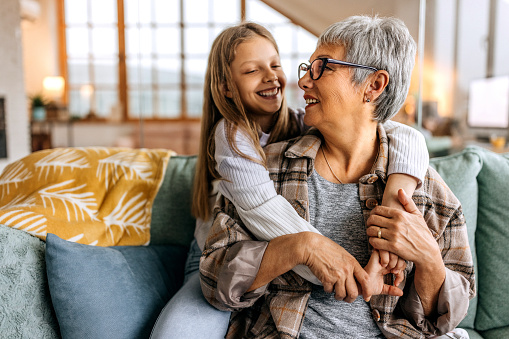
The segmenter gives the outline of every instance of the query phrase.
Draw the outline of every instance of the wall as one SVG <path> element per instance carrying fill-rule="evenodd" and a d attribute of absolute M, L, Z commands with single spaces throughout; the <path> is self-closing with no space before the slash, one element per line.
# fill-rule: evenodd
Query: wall
<path fill-rule="evenodd" d="M 8 159 L 0 159 L 0 172 L 9 163 L 28 154 L 30 150 L 29 123 L 23 76 L 23 68 L 21 44 L 20 12 L 19 7 L 19 0 L 0 0 L 0 41 L 1 45 L 0 54 L 0 96 L 5 97 L 6 103 L 7 149 Z"/>

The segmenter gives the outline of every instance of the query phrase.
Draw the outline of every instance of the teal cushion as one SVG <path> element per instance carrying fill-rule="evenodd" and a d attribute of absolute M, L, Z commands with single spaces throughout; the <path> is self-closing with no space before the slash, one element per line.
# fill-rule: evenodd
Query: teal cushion
<path fill-rule="evenodd" d="M 430 159 L 430 165 L 435 168 L 462 204 L 462 209 L 466 219 L 469 242 L 474 262 L 475 272 L 477 272 L 477 267 L 475 245 L 475 236 L 477 223 L 478 207 L 478 189 L 477 178 L 482 166 L 481 151 L 476 147 L 470 147 L 458 153 L 443 157 Z M 459 327 L 466 328 L 474 328 L 474 324 L 477 306 L 477 297 L 473 297 L 470 301 L 467 317 L 460 323 Z"/>
<path fill-rule="evenodd" d="M 484 339 L 498 339 L 509 338 L 509 327 L 503 327 L 501 328 L 493 329 L 488 331 L 482 332 L 482 335 Z M 472 338 L 473 337 L 469 338 L 472 339 Z"/>
<path fill-rule="evenodd" d="M 120 339 L 135 338 L 148 338 L 152 328 L 161 310 L 181 285 L 183 278 L 183 268 L 188 249 L 178 246 L 155 246 L 97 247 L 65 241 L 54 234 L 48 234 L 46 248 L 47 273 L 50 292 L 60 329 L 63 338 L 116 338 Z"/>
<path fill-rule="evenodd" d="M 0 225 L 0 337 L 5 338 L 59 338 L 58 324 L 52 306 L 46 276 L 46 267 L 44 258 L 45 252 L 44 242 L 26 232 Z"/>
<path fill-rule="evenodd" d="M 479 267 L 478 282 L 479 286 L 478 301 L 478 310 L 475 324 L 477 329 L 483 331 L 501 327 L 509 326 L 509 285 L 508 281 L 509 271 L 509 177 L 509 159 L 487 150 L 483 150 L 483 167 L 478 177 L 479 187 L 479 206 L 478 227 L 476 233 L 477 254 Z"/>
<path fill-rule="evenodd" d="M 152 210 L 151 233 L 151 244 L 156 245 L 179 245 L 188 246 L 194 237 L 195 221 L 191 214 L 192 188 L 194 177 L 197 156 L 172 156 L 169 161 L 165 176 L 154 202 Z"/>

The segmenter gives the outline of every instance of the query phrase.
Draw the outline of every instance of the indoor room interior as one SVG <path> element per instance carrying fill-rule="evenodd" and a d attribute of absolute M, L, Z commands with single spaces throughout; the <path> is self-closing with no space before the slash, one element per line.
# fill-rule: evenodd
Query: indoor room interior
<path fill-rule="evenodd" d="M 297 66 L 308 58 L 314 49 L 317 36 L 330 24 L 354 14 L 393 16 L 403 19 L 418 44 L 418 53 L 411 86 L 405 106 L 394 119 L 419 129 L 425 134 L 431 156 L 450 154 L 473 142 L 500 151 L 504 151 L 509 127 L 509 68 L 508 21 L 502 19 L 509 14 L 508 0 L 393 0 L 377 1 L 229 0 L 3 0 L 0 5 L 2 51 L 0 55 L 0 140 L 0 167 L 33 151 L 54 147 L 115 146 L 171 149 L 180 154 L 196 154 L 198 149 L 203 83 L 209 48 L 217 33 L 224 27 L 246 20 L 261 23 L 270 29 L 279 44 L 284 69 L 288 76 L 287 96 L 291 107 L 305 106 L 301 91 L 297 85 Z"/>

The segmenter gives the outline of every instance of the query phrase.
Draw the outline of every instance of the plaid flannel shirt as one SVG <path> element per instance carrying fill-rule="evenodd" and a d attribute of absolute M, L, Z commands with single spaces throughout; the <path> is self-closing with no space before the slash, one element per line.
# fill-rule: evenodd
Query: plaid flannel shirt
<path fill-rule="evenodd" d="M 222 304 L 216 297 L 218 278 L 221 268 L 229 262 L 229 250 L 236 244 L 243 241 L 255 241 L 254 237 L 244 226 L 231 202 L 223 198 L 215 208 L 215 219 L 207 240 L 200 264 L 200 273 L 202 290 L 206 299 L 217 308 L 233 311 L 226 338 L 298 338 L 311 292 L 311 284 L 292 271 L 287 272 L 272 281 L 257 298 L 245 298 L 235 307 Z M 457 275 L 468 287 L 468 299 L 475 295 L 474 270 L 467 235 L 466 226 L 460 203 L 435 170 L 429 167 L 422 187 L 414 192 L 413 199 L 424 218 L 441 251 L 443 260 L 449 274 Z M 311 174 L 314 167 L 314 159 L 322 141 L 320 133 L 315 129 L 311 129 L 305 136 L 290 140 L 269 145 L 265 148 L 268 170 L 278 193 L 287 199 L 301 216 L 309 221 L 307 179 Z M 439 321 L 416 319 L 410 314 L 405 313 L 405 304 L 414 303 L 418 299 L 413 282 L 413 264 L 408 261 L 405 273 L 404 297 L 380 296 L 373 296 L 370 302 L 373 317 L 384 335 L 389 338 L 424 338 L 426 334 L 437 334 L 435 324 Z M 379 153 L 371 172 L 359 179 L 359 192 L 364 220 L 368 218 L 372 208 L 381 203 L 386 181 L 388 143 L 384 128 L 379 123 L 378 134 L 380 142 Z"/>

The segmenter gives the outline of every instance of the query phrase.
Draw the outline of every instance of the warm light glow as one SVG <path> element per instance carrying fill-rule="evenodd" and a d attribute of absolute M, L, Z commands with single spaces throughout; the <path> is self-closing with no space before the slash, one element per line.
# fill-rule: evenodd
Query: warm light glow
<path fill-rule="evenodd" d="M 87 99 L 91 97 L 94 91 L 94 89 L 92 85 L 84 85 L 80 87 L 80 94 L 82 98 L 86 98 Z"/>
<path fill-rule="evenodd" d="M 65 82 L 63 77 L 59 76 L 46 76 L 43 81 L 43 85 L 44 91 L 46 96 L 56 101 L 58 101 L 62 98 L 64 90 Z"/>

